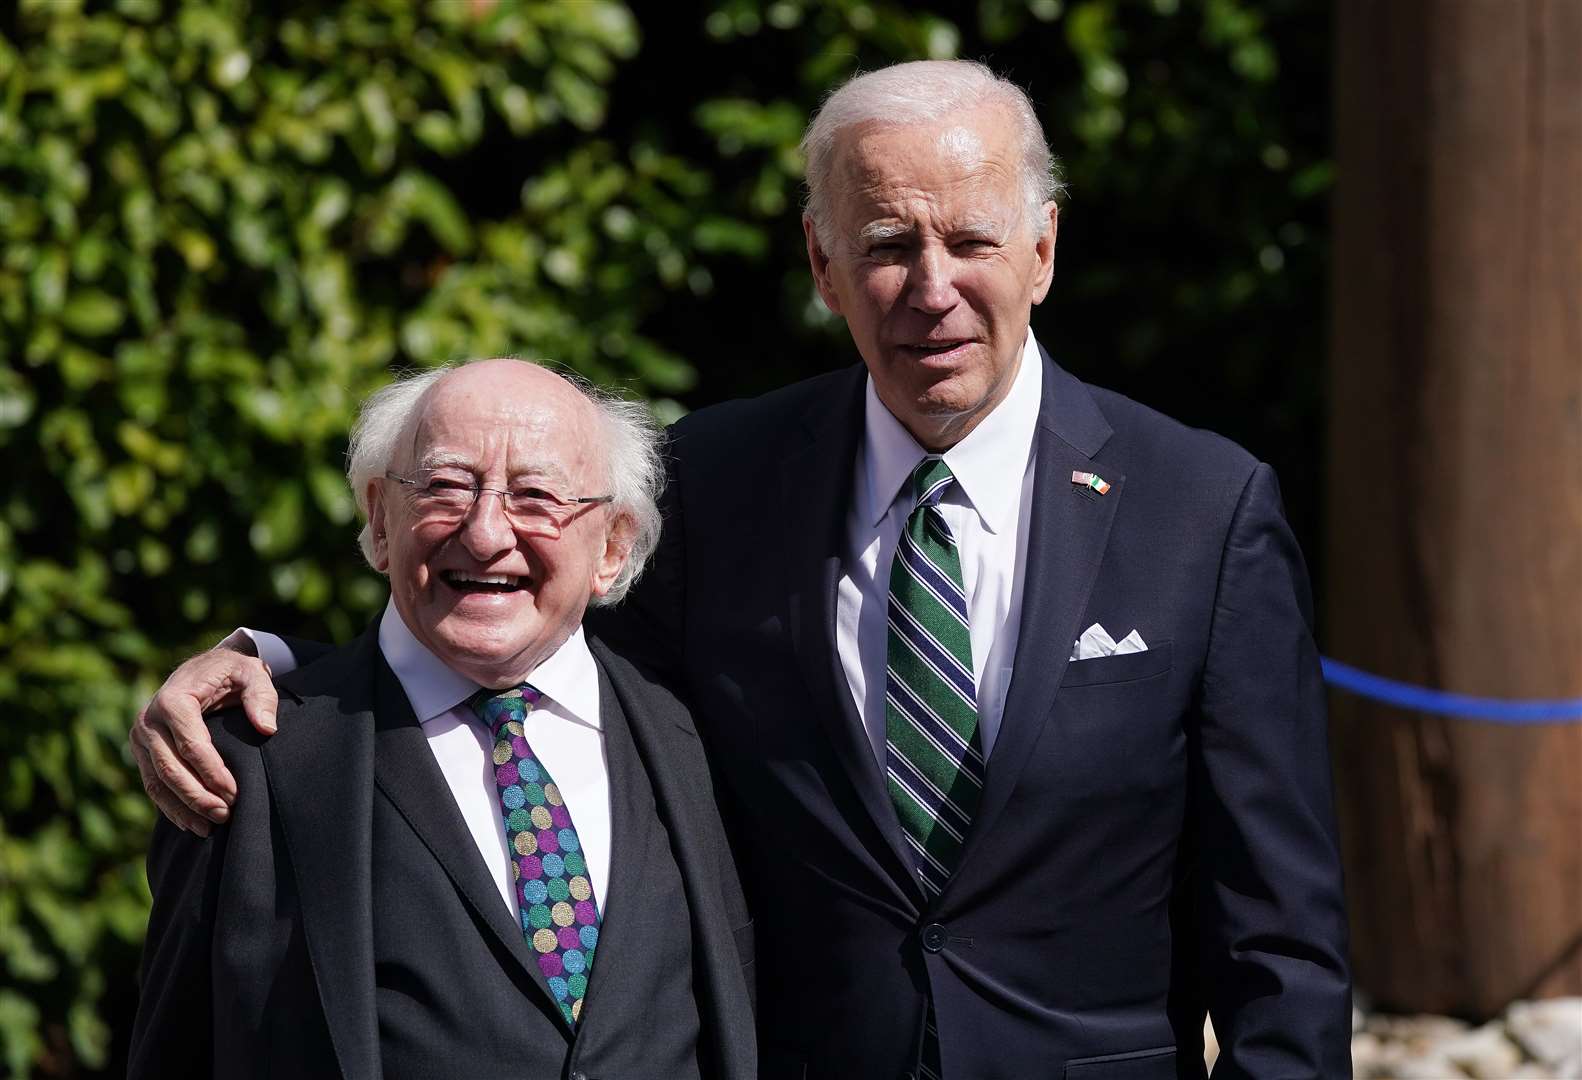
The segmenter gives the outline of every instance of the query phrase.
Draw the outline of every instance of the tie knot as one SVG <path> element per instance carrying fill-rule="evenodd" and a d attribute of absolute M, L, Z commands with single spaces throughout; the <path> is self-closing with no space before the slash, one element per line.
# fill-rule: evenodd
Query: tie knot
<path fill-rule="evenodd" d="M 503 723 L 522 720 L 538 702 L 543 695 L 530 684 L 524 683 L 519 686 L 504 690 L 481 689 L 468 699 L 468 704 L 492 733 Z"/>
<path fill-rule="evenodd" d="M 930 506 L 936 505 L 946 489 L 955 479 L 949 467 L 941 457 L 925 457 L 912 472 L 911 481 L 915 507 Z"/>

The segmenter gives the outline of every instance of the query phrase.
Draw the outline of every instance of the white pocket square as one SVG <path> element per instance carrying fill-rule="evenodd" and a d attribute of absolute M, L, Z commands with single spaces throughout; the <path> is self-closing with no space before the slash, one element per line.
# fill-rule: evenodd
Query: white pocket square
<path fill-rule="evenodd" d="M 1116 642 L 1100 623 L 1095 623 L 1084 631 L 1074 644 L 1069 660 L 1084 660 L 1147 651 L 1147 646 L 1136 629 L 1131 630 L 1121 641 Z"/>

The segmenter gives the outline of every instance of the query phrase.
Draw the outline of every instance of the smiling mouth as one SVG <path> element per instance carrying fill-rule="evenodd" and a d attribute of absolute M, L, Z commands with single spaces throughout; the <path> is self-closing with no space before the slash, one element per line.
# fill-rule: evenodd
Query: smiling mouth
<path fill-rule="evenodd" d="M 907 352 L 924 358 L 949 354 L 971 343 L 969 339 L 961 339 L 943 342 L 929 342 L 904 344 L 900 347 Z"/>
<path fill-rule="evenodd" d="M 464 593 L 508 593 L 521 590 L 527 581 L 525 577 L 514 575 L 469 573 L 461 571 L 447 570 L 441 572 L 441 579 L 451 588 Z"/>

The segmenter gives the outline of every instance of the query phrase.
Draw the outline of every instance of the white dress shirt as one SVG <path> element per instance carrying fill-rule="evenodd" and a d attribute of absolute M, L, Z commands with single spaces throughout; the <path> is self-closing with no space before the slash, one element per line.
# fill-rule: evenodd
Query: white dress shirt
<path fill-rule="evenodd" d="M 415 638 L 390 602 L 379 624 L 378 645 L 402 687 L 474 841 L 514 921 L 519 914 L 492 758 L 493 738 L 466 702 L 480 686 L 449 668 Z M 598 670 L 580 628 L 526 679 L 544 696 L 524 722 L 525 738 L 561 792 L 578 834 L 599 910 L 604 911 L 608 902 L 611 832 L 608 772 L 601 721 Z M 277 676 L 297 666 L 288 646 L 275 635 L 246 629 L 258 652 Z"/>
<path fill-rule="evenodd" d="M 985 756 L 991 755 L 1000 724 L 1018 637 L 1035 467 L 1036 431 L 1042 392 L 1042 360 L 1030 330 L 1008 395 L 968 435 L 942 456 L 957 480 L 944 494 L 938 506 L 957 541 L 966 595 L 982 745 Z M 864 438 L 855 463 L 854 498 L 847 517 L 847 549 L 838 586 L 835 642 L 847 682 L 882 771 L 886 761 L 885 686 L 889 577 L 897 540 L 912 509 L 909 475 L 928 454 L 879 400 L 870 377 L 867 383 Z"/>

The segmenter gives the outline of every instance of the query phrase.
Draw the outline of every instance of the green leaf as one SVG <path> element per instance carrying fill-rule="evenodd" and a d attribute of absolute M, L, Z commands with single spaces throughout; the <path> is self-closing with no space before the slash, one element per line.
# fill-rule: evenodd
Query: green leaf
<path fill-rule="evenodd" d="M 8 369 L 0 369 L 0 433 L 22 427 L 32 417 L 37 401 L 36 395 L 29 385 L 16 373 Z"/>
<path fill-rule="evenodd" d="M 46 314 L 59 311 L 65 301 L 67 273 L 67 260 L 63 251 L 53 248 L 42 253 L 30 277 L 31 292 L 34 303 L 40 313 Z"/>
<path fill-rule="evenodd" d="M 98 1008 L 79 1002 L 68 1011 L 68 1029 L 72 1047 L 85 1063 L 94 1068 L 101 1068 L 107 1063 L 112 1035 L 109 1025 L 104 1021 Z"/>
<path fill-rule="evenodd" d="M 730 218 L 718 217 L 708 217 L 699 222 L 694 233 L 694 241 L 701 251 L 713 253 L 733 253 L 753 259 L 761 258 L 768 251 L 769 239 L 765 229 Z"/>
<path fill-rule="evenodd" d="M 140 509 L 153 492 L 155 483 L 154 472 L 146 465 L 139 462 L 125 462 L 112 467 L 107 475 L 108 489 L 111 506 L 117 515 L 127 516 Z"/>
<path fill-rule="evenodd" d="M 264 503 L 254 517 L 249 533 L 249 540 L 259 555 L 265 558 L 277 558 L 295 549 L 301 541 L 304 528 L 302 486 L 298 483 L 284 482 Z"/>
<path fill-rule="evenodd" d="M 345 477 L 340 471 L 320 464 L 312 468 L 308 475 L 308 484 L 316 504 L 329 520 L 338 525 L 348 525 L 356 518 L 356 507 Z"/>
<path fill-rule="evenodd" d="M 42 1053 L 43 1045 L 38 1033 L 40 1014 L 37 1006 L 12 990 L 0 989 L 0 1044 L 9 1073 L 14 1076 L 28 1076 L 31 1072 L 31 1063 Z"/>

